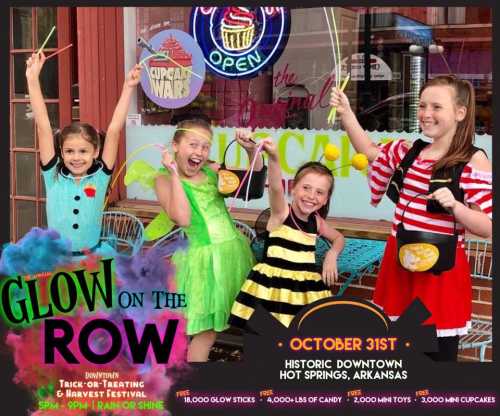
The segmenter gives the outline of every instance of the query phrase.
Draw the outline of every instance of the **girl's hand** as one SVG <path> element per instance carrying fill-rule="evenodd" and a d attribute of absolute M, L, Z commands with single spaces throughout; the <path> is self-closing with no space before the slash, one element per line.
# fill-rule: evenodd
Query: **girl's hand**
<path fill-rule="evenodd" d="M 252 153 L 256 151 L 257 145 L 252 141 L 253 135 L 251 130 L 247 128 L 238 128 L 235 132 L 235 138 L 240 145 L 246 150 Z"/>
<path fill-rule="evenodd" d="M 170 172 L 173 173 L 177 173 L 176 164 L 174 159 L 170 154 L 167 149 L 166 149 L 162 151 L 162 158 L 161 162 L 166 169 Z"/>
<path fill-rule="evenodd" d="M 39 75 L 46 59 L 46 58 L 43 52 L 38 53 L 34 53 L 27 59 L 26 64 L 26 77 L 28 81 L 37 80 L 39 79 Z"/>
<path fill-rule="evenodd" d="M 137 64 L 129 71 L 126 78 L 125 83 L 128 87 L 134 88 L 133 87 L 137 86 L 140 81 L 140 75 L 142 67 L 141 65 Z"/>
<path fill-rule="evenodd" d="M 449 210 L 449 211 L 453 211 L 457 205 L 457 201 L 452 193 L 447 187 L 443 187 L 438 189 L 429 195 L 428 198 L 436 200 L 442 207 Z"/>
<path fill-rule="evenodd" d="M 329 104 L 333 107 L 337 107 L 337 113 L 341 116 L 346 113 L 352 110 L 351 109 L 349 101 L 345 93 L 339 90 L 339 88 L 333 87 L 331 93 Z"/>
<path fill-rule="evenodd" d="M 267 153 L 270 158 L 276 159 L 278 158 L 278 154 L 277 147 L 273 141 L 271 137 L 266 137 L 260 142 L 263 143 L 263 150 Z"/>
<path fill-rule="evenodd" d="M 322 278 L 326 285 L 330 287 L 334 285 L 338 275 L 337 264 L 337 251 L 330 249 L 327 253 L 324 260 L 323 265 Z"/>

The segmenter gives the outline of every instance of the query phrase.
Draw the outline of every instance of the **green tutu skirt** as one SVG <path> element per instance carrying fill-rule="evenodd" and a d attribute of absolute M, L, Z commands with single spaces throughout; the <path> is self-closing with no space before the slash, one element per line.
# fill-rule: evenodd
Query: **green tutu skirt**
<path fill-rule="evenodd" d="M 205 245 L 189 245 L 187 249 L 179 251 L 173 256 L 173 261 L 176 267 L 176 280 L 177 292 L 186 294 L 186 306 L 183 311 L 187 321 L 187 335 L 193 335 L 208 330 L 223 331 L 229 327 L 227 322 L 234 301 L 243 283 L 254 264 L 255 260 L 246 237 L 236 231 L 235 238 L 227 241 Z"/>

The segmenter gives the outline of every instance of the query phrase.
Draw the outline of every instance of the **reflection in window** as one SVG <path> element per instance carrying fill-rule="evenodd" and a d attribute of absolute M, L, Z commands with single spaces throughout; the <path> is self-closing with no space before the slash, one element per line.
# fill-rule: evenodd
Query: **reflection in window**
<path fill-rule="evenodd" d="M 42 202 L 39 207 L 40 211 L 40 226 L 44 228 L 48 227 L 47 226 L 46 208 L 46 204 Z"/>
<path fill-rule="evenodd" d="M 15 211 L 17 220 L 16 233 L 15 239 L 17 240 L 26 234 L 32 227 L 36 225 L 36 204 L 34 201 L 16 200 L 15 203 Z"/>
<path fill-rule="evenodd" d="M 31 8 L 27 7 L 13 7 L 12 10 L 13 38 L 13 49 L 32 49 L 32 13 Z"/>
<path fill-rule="evenodd" d="M 58 98 L 58 56 L 46 61 L 43 68 L 42 72 L 40 74 L 40 81 L 42 89 L 43 94 L 45 98 Z"/>
<path fill-rule="evenodd" d="M 14 132 L 13 136 L 15 141 L 15 147 L 34 148 L 34 128 L 33 115 L 30 104 L 14 104 L 14 112 L 15 116 L 14 123 Z"/>
<path fill-rule="evenodd" d="M 16 175 L 15 179 L 16 183 L 16 195 L 36 197 L 36 164 L 35 153 L 21 152 L 16 152 L 15 157 Z"/>
<path fill-rule="evenodd" d="M 448 24 L 465 24 L 466 8 L 464 7 L 448 7 Z"/>
<path fill-rule="evenodd" d="M 446 8 L 440 7 L 428 7 L 427 10 L 427 23 L 430 25 L 441 25 L 446 23 Z"/>
<path fill-rule="evenodd" d="M 37 10 L 37 29 L 38 43 L 37 47 L 40 47 L 50 32 L 52 27 L 56 25 L 56 19 L 57 15 L 56 8 L 50 7 L 38 7 Z M 57 28 L 52 34 L 50 38 L 44 48 L 57 48 Z"/>
<path fill-rule="evenodd" d="M 26 79 L 25 75 L 26 67 L 27 54 L 21 53 L 23 54 L 14 54 L 13 57 L 13 92 L 14 98 L 28 98 L 28 93 Z"/>

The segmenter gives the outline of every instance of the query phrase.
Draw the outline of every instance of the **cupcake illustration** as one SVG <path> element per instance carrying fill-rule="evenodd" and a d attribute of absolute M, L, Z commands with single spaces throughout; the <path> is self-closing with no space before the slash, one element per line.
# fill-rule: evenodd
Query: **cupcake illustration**
<path fill-rule="evenodd" d="M 223 45 L 225 49 L 233 51 L 239 51 L 248 49 L 251 45 L 255 35 L 255 14 L 245 7 L 227 7 L 224 12 L 224 13 L 221 25 L 221 36 L 223 41 Z"/>
<path fill-rule="evenodd" d="M 192 76 L 192 55 L 187 52 L 172 34 L 162 44 L 158 50 L 163 53 L 171 59 L 159 58 L 150 60 L 149 65 L 151 69 L 151 90 L 157 96 L 163 99 L 180 99 L 189 96 L 190 92 L 190 84 Z"/>

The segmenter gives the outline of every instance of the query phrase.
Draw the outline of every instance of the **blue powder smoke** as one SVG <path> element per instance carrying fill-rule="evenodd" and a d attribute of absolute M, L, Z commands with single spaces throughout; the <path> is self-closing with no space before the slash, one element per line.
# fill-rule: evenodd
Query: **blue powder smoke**
<path fill-rule="evenodd" d="M 53 271 L 56 267 L 67 264 L 71 262 L 71 242 L 67 239 L 63 239 L 57 231 L 50 229 L 42 229 L 34 226 L 27 234 L 16 243 L 9 243 L 5 245 L 1 254 L 0 263 L 0 275 L 31 275 L 36 273 Z"/>

